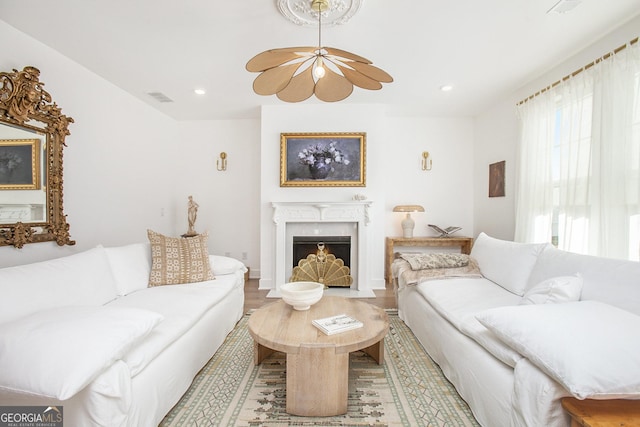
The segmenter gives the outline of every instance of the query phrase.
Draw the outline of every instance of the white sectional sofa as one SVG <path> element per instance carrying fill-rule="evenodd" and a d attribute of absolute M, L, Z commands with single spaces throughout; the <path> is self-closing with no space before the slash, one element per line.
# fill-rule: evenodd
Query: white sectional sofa
<path fill-rule="evenodd" d="M 208 256 L 215 279 L 193 283 L 148 287 L 152 261 L 149 243 L 108 248 L 98 247 L 70 256 L 33 264 L 0 269 L 0 405 L 28 405 L 63 406 L 65 426 L 156 426 L 187 390 L 196 374 L 212 356 L 243 314 L 245 265 L 228 257 Z"/>
<path fill-rule="evenodd" d="M 427 280 L 411 282 L 403 279 L 403 270 L 408 268 L 405 260 L 394 260 L 393 269 L 398 285 L 398 313 L 469 405 L 480 424 L 487 427 L 504 426 L 570 426 L 570 420 L 561 407 L 560 398 L 573 395 L 578 398 L 607 399 L 615 398 L 640 399 L 640 263 L 580 255 L 559 250 L 550 245 L 522 244 L 495 239 L 481 233 L 474 243 L 470 261 L 476 260 L 483 278 L 454 277 L 439 279 L 427 276 Z"/>

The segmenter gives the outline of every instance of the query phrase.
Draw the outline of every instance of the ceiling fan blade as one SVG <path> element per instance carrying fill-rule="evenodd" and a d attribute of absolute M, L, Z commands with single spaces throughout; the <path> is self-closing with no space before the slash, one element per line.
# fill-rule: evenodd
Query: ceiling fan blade
<path fill-rule="evenodd" d="M 318 99 L 327 102 L 334 102 L 342 100 L 348 97 L 353 92 L 353 84 L 344 77 L 336 73 L 327 67 L 325 67 L 326 72 L 324 77 L 323 77 L 316 82 L 315 89 L 315 94 Z"/>
<path fill-rule="evenodd" d="M 305 100 L 314 94 L 314 88 L 315 84 L 312 73 L 312 67 L 310 67 L 292 78 L 287 86 L 276 94 L 279 99 L 286 102 L 300 102 Z"/>
<path fill-rule="evenodd" d="M 246 65 L 247 71 L 254 72 L 261 72 L 274 67 L 284 64 L 288 62 L 303 57 L 297 53 L 300 52 L 308 52 L 312 53 L 318 48 L 312 47 L 294 47 L 290 48 L 271 49 L 258 54 L 248 61 Z"/>
<path fill-rule="evenodd" d="M 366 64 L 371 64 L 372 62 L 365 58 L 355 54 L 340 49 L 329 47 L 323 47 L 324 50 L 329 54 L 359 62 Z"/>
<path fill-rule="evenodd" d="M 273 95 L 285 88 L 289 84 L 290 80 L 302 63 L 295 63 L 293 64 L 285 65 L 278 67 L 271 68 L 258 75 L 254 81 L 253 86 L 254 92 L 260 95 Z"/>
<path fill-rule="evenodd" d="M 336 63 L 334 63 L 351 83 L 361 88 L 365 89 L 374 90 L 378 90 L 382 88 L 382 84 L 379 82 L 366 76 L 365 75 L 350 68 L 342 66 Z"/>
<path fill-rule="evenodd" d="M 389 83 L 393 82 L 393 78 L 387 73 L 381 69 L 372 65 L 354 62 L 352 63 L 348 63 L 347 65 L 353 68 L 357 71 L 363 74 L 368 77 L 380 82 L 385 83 Z"/>

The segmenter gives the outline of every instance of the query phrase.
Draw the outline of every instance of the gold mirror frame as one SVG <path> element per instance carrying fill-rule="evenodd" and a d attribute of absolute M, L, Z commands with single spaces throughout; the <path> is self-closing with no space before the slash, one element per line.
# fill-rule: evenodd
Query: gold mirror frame
<path fill-rule="evenodd" d="M 44 153 L 44 180 L 46 184 L 46 213 L 44 222 L 0 224 L 0 246 L 14 246 L 21 249 L 27 243 L 54 241 L 59 245 L 74 245 L 76 241 L 70 240 L 69 225 L 63 212 L 63 151 L 66 136 L 70 134 L 67 126 L 75 120 L 63 114 L 48 92 L 43 89 L 44 83 L 39 81 L 40 71 L 32 66 L 27 66 L 21 72 L 15 69 L 11 72 L 0 72 L 0 123 L 29 131 L 40 133 L 46 135 L 46 145 Z"/>

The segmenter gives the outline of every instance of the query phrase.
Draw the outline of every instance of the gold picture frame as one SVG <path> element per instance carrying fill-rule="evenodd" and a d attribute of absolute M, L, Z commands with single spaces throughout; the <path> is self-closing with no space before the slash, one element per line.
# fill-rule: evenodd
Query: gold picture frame
<path fill-rule="evenodd" d="M 35 191 L 22 195 L 25 199 L 36 200 L 33 204 L 42 207 L 44 216 L 30 220 L 0 221 L 0 246 L 13 246 L 20 249 L 27 244 L 45 242 L 56 242 L 59 246 L 76 244 L 70 237 L 70 227 L 63 209 L 63 150 L 66 145 L 65 138 L 70 134 L 69 125 L 75 121 L 61 112 L 61 108 L 54 100 L 50 93 L 44 90 L 44 83 L 40 81 L 40 71 L 34 66 L 25 66 L 21 72 L 14 68 L 11 72 L 0 71 L 0 140 L 37 138 L 39 142 L 38 146 L 33 146 L 40 157 L 40 166 L 31 170 L 37 174 L 28 187 L 36 189 L 40 187 L 43 191 L 39 194 Z M 11 191 L 0 191 L 0 205 L 12 205 L 16 203 Z"/>
<path fill-rule="evenodd" d="M 356 133 L 281 133 L 280 164 L 280 187 L 366 187 L 366 132 Z"/>
<path fill-rule="evenodd" d="M 40 171 L 40 139 L 4 139 L 0 141 L 0 190 L 37 190 L 41 188 Z"/>

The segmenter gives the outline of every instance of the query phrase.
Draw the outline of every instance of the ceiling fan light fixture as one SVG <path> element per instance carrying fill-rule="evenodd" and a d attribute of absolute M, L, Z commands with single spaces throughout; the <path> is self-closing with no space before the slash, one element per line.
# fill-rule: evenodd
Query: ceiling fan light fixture
<path fill-rule="evenodd" d="M 335 102 L 345 99 L 352 93 L 354 85 L 364 89 L 377 90 L 382 88 L 382 83 L 390 83 L 394 80 L 388 73 L 372 65 L 371 61 L 358 55 L 339 49 L 323 46 L 321 41 L 322 21 L 323 12 L 330 10 L 330 0 L 310 0 L 312 10 L 317 11 L 318 21 L 318 46 L 290 48 L 270 49 L 255 56 L 245 64 L 247 71 L 260 73 L 254 81 L 253 88 L 258 95 L 274 95 L 286 102 L 300 102 L 314 95 L 319 99 L 326 102 Z M 327 67 L 328 62 L 332 67 Z"/>

